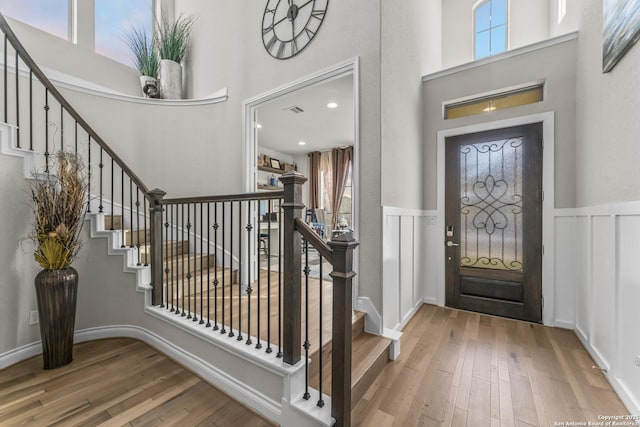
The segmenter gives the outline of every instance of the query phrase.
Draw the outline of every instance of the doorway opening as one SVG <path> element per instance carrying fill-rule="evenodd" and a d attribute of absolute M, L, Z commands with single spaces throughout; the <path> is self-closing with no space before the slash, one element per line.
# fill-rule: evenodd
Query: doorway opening
<path fill-rule="evenodd" d="M 281 186 L 278 179 L 281 174 L 294 170 L 302 174 L 308 179 L 303 188 L 303 201 L 305 205 L 305 219 L 325 241 L 340 232 L 351 231 L 357 239 L 358 231 L 358 173 L 359 165 L 358 116 L 358 62 L 356 58 L 244 102 L 245 149 L 245 190 L 249 192 L 273 190 Z M 330 268 L 322 268 L 324 280 L 329 279 Z M 357 281 L 354 280 L 354 301 L 357 296 Z M 358 265 L 357 253 L 353 264 Z M 262 257 L 259 268 L 265 263 Z M 309 254 L 313 259 L 313 250 Z"/>

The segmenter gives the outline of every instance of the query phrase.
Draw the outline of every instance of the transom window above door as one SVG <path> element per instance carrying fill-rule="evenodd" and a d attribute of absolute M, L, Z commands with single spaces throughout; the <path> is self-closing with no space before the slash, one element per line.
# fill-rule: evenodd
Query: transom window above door
<path fill-rule="evenodd" d="M 479 59 L 507 51 L 507 0 L 485 0 L 477 5 L 474 9 L 474 59 Z"/>

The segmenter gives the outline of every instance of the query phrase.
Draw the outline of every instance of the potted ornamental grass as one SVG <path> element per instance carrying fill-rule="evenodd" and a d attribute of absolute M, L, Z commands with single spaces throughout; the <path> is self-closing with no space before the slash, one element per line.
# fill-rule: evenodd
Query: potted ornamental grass
<path fill-rule="evenodd" d="M 31 236 L 35 246 L 34 253 L 35 259 L 42 269 L 35 278 L 35 286 L 42 344 L 44 369 L 52 369 L 66 365 L 72 361 L 72 355 L 78 280 L 78 273 L 71 265 L 76 258 L 81 246 L 80 234 L 87 209 L 87 177 L 76 153 L 59 152 L 54 157 L 52 164 L 53 173 L 48 170 L 43 173 L 35 175 L 31 185 L 32 206 L 35 219 Z"/>
<path fill-rule="evenodd" d="M 159 58 L 155 48 L 156 42 L 155 33 L 149 34 L 144 28 L 134 27 L 124 34 L 124 38 L 132 53 L 135 67 L 140 74 L 140 78 L 141 88 L 144 96 L 148 98 L 159 98 L 159 91 L 157 79 L 159 68 Z"/>
<path fill-rule="evenodd" d="M 193 16 L 179 15 L 175 20 L 171 20 L 166 12 L 162 11 L 160 20 L 157 24 L 155 44 L 160 59 L 159 72 L 159 76 L 160 94 L 162 98 L 169 99 L 180 99 L 183 97 L 182 83 L 182 67 L 181 63 L 186 55 L 191 39 L 191 35 L 195 19 Z"/>

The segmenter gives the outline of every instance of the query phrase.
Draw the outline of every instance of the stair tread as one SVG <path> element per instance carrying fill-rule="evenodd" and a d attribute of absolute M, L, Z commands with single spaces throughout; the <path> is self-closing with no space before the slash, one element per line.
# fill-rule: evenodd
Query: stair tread
<path fill-rule="evenodd" d="M 379 336 L 366 333 L 362 333 L 352 341 L 352 386 L 355 386 L 365 375 L 369 369 L 380 356 L 382 354 L 387 351 L 391 343 L 390 339 Z"/>

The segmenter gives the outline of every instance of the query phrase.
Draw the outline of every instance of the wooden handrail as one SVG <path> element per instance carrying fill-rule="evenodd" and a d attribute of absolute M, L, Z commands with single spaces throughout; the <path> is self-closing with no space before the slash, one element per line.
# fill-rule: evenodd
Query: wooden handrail
<path fill-rule="evenodd" d="M 57 89 L 31 57 L 17 37 L 9 25 L 2 13 L 0 13 L 0 28 L 16 51 L 16 55 L 20 57 L 24 63 L 33 73 L 53 97 L 59 102 L 61 106 L 87 133 L 119 166 L 132 180 L 145 195 L 149 192 L 149 189 L 135 173 L 130 168 L 104 141 L 89 125 L 71 105 Z M 14 72 L 18 73 L 17 68 Z"/>
<path fill-rule="evenodd" d="M 233 201 L 256 200 L 261 200 L 282 199 L 284 196 L 284 191 L 280 190 L 276 191 L 269 191 L 229 195 L 213 196 L 202 196 L 167 199 L 162 199 L 159 203 L 164 205 L 175 204 L 202 203 L 227 202 Z"/>
<path fill-rule="evenodd" d="M 333 257 L 333 252 L 332 250 L 313 229 L 300 218 L 295 218 L 295 227 L 302 235 L 329 263 L 333 265 L 334 260 Z"/>

